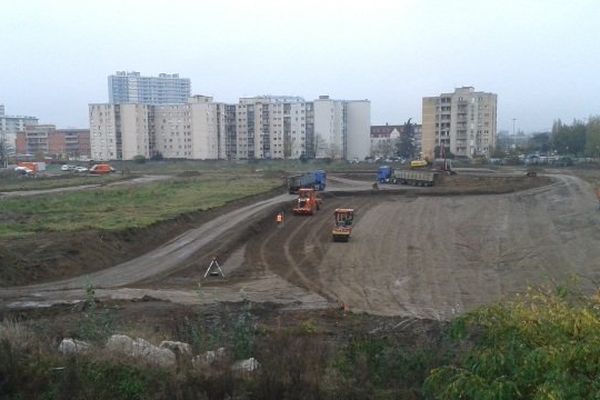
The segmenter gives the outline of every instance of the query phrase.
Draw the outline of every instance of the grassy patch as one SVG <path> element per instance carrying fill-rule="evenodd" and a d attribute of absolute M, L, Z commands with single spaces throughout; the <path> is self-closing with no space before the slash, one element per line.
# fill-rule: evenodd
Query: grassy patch
<path fill-rule="evenodd" d="M 182 179 L 129 187 L 67 193 L 24 199 L 6 199 L 0 201 L 0 237 L 20 236 L 47 231 L 73 231 L 83 229 L 97 229 L 112 230 L 147 226 L 153 223 L 189 212 L 209 209 L 221 206 L 231 201 L 270 190 L 282 184 L 280 179 L 265 179 L 250 175 L 225 178 L 201 177 Z"/>

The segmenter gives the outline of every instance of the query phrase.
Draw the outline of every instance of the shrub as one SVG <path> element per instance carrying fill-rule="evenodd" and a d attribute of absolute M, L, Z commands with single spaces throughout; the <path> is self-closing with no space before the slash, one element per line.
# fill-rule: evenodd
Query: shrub
<path fill-rule="evenodd" d="M 513 301 L 486 307 L 466 315 L 455 322 L 455 336 L 459 341 L 472 340 L 474 347 L 452 365 L 447 365 L 433 370 L 425 383 L 426 392 L 434 398 L 455 399 L 575 399 L 599 398 L 600 389 L 600 302 L 598 297 L 584 298 L 573 296 L 562 287 L 557 290 L 532 290 Z"/>
<path fill-rule="evenodd" d="M 146 157 L 143 155 L 136 155 L 135 157 L 134 155 L 133 161 L 138 164 L 144 164 L 146 161 Z"/>
<path fill-rule="evenodd" d="M 86 297 L 84 303 L 84 310 L 82 318 L 80 321 L 78 332 L 80 338 L 85 340 L 100 341 L 105 339 L 113 333 L 113 326 L 111 318 L 106 310 L 99 312 L 97 309 L 94 286 L 89 281 L 86 285 Z"/>

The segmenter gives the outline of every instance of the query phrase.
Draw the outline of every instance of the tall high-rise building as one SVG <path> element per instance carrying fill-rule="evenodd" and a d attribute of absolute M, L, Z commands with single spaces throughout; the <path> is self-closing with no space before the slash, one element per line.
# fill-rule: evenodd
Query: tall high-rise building
<path fill-rule="evenodd" d="M 191 83 L 189 78 L 180 78 L 178 74 L 170 74 L 162 73 L 157 77 L 146 77 L 137 72 L 118 71 L 115 75 L 108 75 L 109 102 L 114 104 L 131 103 L 148 104 L 152 105 L 159 104 L 175 104 L 186 103 L 191 93 Z"/>
<path fill-rule="evenodd" d="M 434 158 L 435 148 L 444 146 L 457 156 L 473 158 L 479 156 L 490 157 L 492 151 L 496 144 L 497 134 L 497 94 L 482 92 L 476 92 L 473 87 L 462 87 L 457 89 L 452 93 L 444 93 L 439 96 L 423 98 L 422 119 L 422 148 L 423 156 L 430 159 Z"/>

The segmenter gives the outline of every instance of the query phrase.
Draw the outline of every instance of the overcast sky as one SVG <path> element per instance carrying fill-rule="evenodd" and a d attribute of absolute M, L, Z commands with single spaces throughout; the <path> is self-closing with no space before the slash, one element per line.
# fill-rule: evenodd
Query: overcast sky
<path fill-rule="evenodd" d="M 88 102 L 107 102 L 107 76 L 118 70 L 136 70 L 147 76 L 169 71 L 191 78 L 193 94 L 213 95 L 216 101 L 236 102 L 239 97 L 264 94 L 296 94 L 310 100 L 323 93 L 339 99 L 371 99 L 372 123 L 401 123 L 410 117 L 420 122 L 422 97 L 452 91 L 455 87 L 466 86 L 498 94 L 498 129 L 511 129 L 515 117 L 517 129 L 532 131 L 550 128 L 554 117 L 569 120 L 600 113 L 600 2 L 596 0 L 494 1 L 477 0 L 407 1 L 251 0 L 171 1 L 56 1 L 4 0 L 0 9 L 0 104 L 5 104 L 7 114 L 36 115 L 42 123 L 53 123 L 60 127 L 88 127 Z"/>

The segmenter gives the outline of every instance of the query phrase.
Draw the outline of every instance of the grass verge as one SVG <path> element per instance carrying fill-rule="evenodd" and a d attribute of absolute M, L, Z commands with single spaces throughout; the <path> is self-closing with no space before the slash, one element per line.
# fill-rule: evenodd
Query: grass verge
<path fill-rule="evenodd" d="M 231 201 L 271 190 L 281 185 L 281 180 L 276 178 L 264 178 L 254 175 L 240 175 L 231 177 L 197 177 L 123 188 L 109 188 L 100 190 L 73 192 L 24 199 L 7 199 L 0 201 L 0 238 L 21 236 L 48 231 L 73 231 L 86 229 L 115 230 L 142 227 L 189 212 L 209 209 L 221 206 Z"/>

